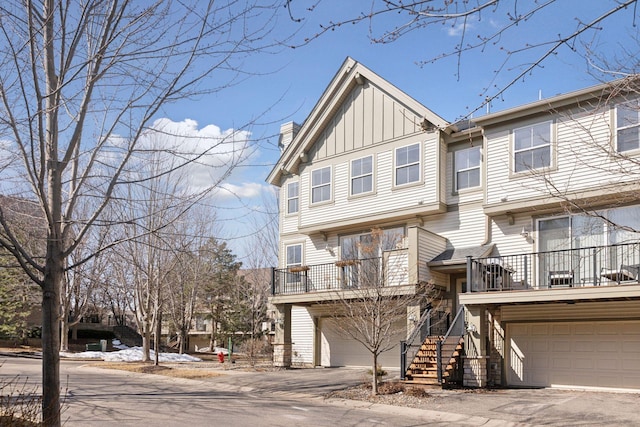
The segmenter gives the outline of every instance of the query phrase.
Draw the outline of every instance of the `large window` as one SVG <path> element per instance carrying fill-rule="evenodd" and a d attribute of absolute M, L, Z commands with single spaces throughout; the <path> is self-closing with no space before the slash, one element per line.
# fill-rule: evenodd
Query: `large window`
<path fill-rule="evenodd" d="M 331 198 L 331 167 L 324 167 L 326 168 L 319 169 L 312 171 L 311 194 L 311 203 L 317 203 L 325 201 L 329 201 Z"/>
<path fill-rule="evenodd" d="M 299 209 L 299 182 L 292 182 L 287 185 L 287 213 L 290 214 L 297 213 Z"/>
<path fill-rule="evenodd" d="M 381 256 L 382 252 L 397 249 L 404 237 L 404 227 L 397 227 L 382 230 L 380 235 L 373 236 L 371 233 L 361 233 L 340 237 L 341 260 L 363 259 Z"/>
<path fill-rule="evenodd" d="M 455 154 L 454 164 L 455 170 L 455 180 L 456 190 L 460 190 L 468 188 L 480 186 L 480 166 L 481 156 L 480 147 L 471 147 L 466 149 L 456 151 Z"/>
<path fill-rule="evenodd" d="M 617 139 L 617 151 L 621 152 L 638 149 L 640 148 L 640 106 L 631 104 L 629 104 L 616 106 Z"/>
<path fill-rule="evenodd" d="M 351 194 L 354 195 L 371 192 L 373 189 L 373 159 L 371 155 L 360 159 L 353 160 L 351 163 Z"/>
<path fill-rule="evenodd" d="M 405 147 L 397 148 L 395 152 L 395 185 L 402 185 L 420 181 L 420 144 L 418 143 Z"/>
<path fill-rule="evenodd" d="M 520 172 L 547 167 L 551 165 L 551 121 L 542 123 L 514 130 L 514 172 Z"/>

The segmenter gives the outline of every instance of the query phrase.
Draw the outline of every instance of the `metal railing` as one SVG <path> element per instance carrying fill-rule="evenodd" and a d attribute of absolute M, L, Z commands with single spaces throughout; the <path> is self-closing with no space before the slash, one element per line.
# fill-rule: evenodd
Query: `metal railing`
<path fill-rule="evenodd" d="M 445 371 L 448 363 L 443 363 L 443 345 L 450 337 L 461 338 L 465 336 L 465 323 L 464 314 L 465 308 L 463 304 L 458 310 L 455 317 L 448 330 L 442 339 L 438 341 L 436 346 L 437 352 L 437 373 L 438 382 L 442 384 Z M 447 361 L 451 359 L 455 351 L 455 347 L 451 354 L 446 354 L 446 359 Z M 456 380 L 461 379 L 461 375 L 459 374 L 453 379 Z M 463 367 L 458 363 L 457 367 L 460 371 Z"/>
<path fill-rule="evenodd" d="M 468 288 L 469 292 L 545 289 L 563 287 L 596 286 L 626 283 L 640 283 L 640 242 L 542 252 L 472 259 L 470 256 L 467 260 L 467 281 L 472 284 Z"/>
<path fill-rule="evenodd" d="M 396 249 L 398 250 L 385 251 L 381 257 L 363 259 L 343 260 L 330 263 L 292 267 L 281 269 L 272 269 L 272 295 L 291 295 L 322 291 L 355 289 L 364 287 L 385 286 L 408 284 L 408 249 Z"/>
<path fill-rule="evenodd" d="M 431 308 L 427 308 L 423 313 L 407 340 L 400 342 L 400 363 L 401 379 L 405 380 L 407 368 L 415 357 L 425 339 L 429 336 L 442 336 L 450 327 L 450 314 L 441 310 Z"/>

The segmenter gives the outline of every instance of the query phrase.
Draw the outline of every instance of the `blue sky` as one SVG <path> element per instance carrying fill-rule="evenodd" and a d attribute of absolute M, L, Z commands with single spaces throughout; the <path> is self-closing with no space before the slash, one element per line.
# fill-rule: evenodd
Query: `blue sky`
<path fill-rule="evenodd" d="M 275 52 L 259 54 L 246 61 L 246 70 L 260 74 L 217 94 L 183 102 L 165 110 L 164 114 L 173 121 L 195 120 L 200 128 L 213 124 L 224 130 L 236 128 L 257 117 L 260 124 L 251 129 L 254 138 L 260 139 L 258 151 L 245 167 L 238 169 L 229 182 L 241 199 L 222 198 L 218 200 L 220 229 L 240 258 L 246 256 L 242 237 L 248 233 L 251 211 L 239 206 L 244 205 L 259 211 L 262 199 L 259 193 L 267 188 L 264 180 L 278 157 L 277 134 L 280 124 L 292 120 L 302 123 L 346 57 L 351 56 L 448 121 L 453 121 L 476 109 L 485 97 L 484 88 L 491 94 L 505 85 L 549 48 L 548 44 L 512 55 L 506 64 L 507 52 L 546 41 L 550 35 L 567 35 L 589 22 L 617 4 L 614 0 L 559 0 L 542 9 L 539 15 L 511 29 L 484 50 L 464 53 L 461 58 L 451 57 L 421 66 L 417 64 L 451 50 L 460 40 L 462 26 L 466 25 L 466 43 L 476 40 L 475 34 L 488 34 L 508 24 L 508 14 L 523 13 L 524 7 L 518 10 L 514 5 L 526 3 L 538 5 L 537 2 L 503 2 L 500 9 L 487 9 L 480 20 L 433 25 L 415 30 L 388 44 L 373 44 L 368 37 L 370 29 L 375 33 L 403 22 L 407 15 L 380 16 L 371 23 L 349 24 L 294 49 L 284 47 Z M 637 31 L 634 20 L 635 9 L 631 7 L 606 19 L 600 31 L 585 31 L 572 48 L 563 46 L 491 104 L 492 112 L 538 100 L 539 95 L 547 97 L 600 83 L 591 73 L 595 68 L 582 54 L 586 47 L 619 59 L 627 65 L 638 50 Z M 298 30 L 294 40 L 298 43 L 317 32 L 319 25 L 357 15 L 360 9 L 370 10 L 371 2 L 321 1 L 313 12 L 306 11 L 307 2 L 292 1 L 292 14 L 303 19 L 302 23 L 291 22 L 284 7 L 272 37 L 281 39 Z M 500 68 L 502 72 L 496 80 L 494 70 Z M 483 108 L 473 114 L 479 115 L 485 112 Z"/>

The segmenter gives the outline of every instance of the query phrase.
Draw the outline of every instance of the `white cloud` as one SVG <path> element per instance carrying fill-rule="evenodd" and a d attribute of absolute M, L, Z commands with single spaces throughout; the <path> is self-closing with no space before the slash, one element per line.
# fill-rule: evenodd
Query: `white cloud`
<path fill-rule="evenodd" d="M 252 182 L 247 183 L 242 183 L 241 185 L 229 184 L 223 184 L 218 194 L 221 198 L 231 197 L 243 199 L 259 197 L 266 192 L 273 192 L 270 186 Z"/>
<path fill-rule="evenodd" d="M 230 178 L 236 165 L 240 164 L 257 155 L 257 151 L 250 141 L 251 135 L 249 131 L 240 131 L 232 129 L 222 130 L 218 126 L 211 124 L 199 128 L 197 122 L 191 119 L 176 122 L 166 118 L 162 118 L 155 121 L 150 128 L 142 137 L 138 146 L 142 150 L 161 150 L 165 159 L 171 161 L 175 165 L 187 163 L 178 172 L 192 192 L 202 191 Z"/>
<path fill-rule="evenodd" d="M 459 36 L 465 31 L 469 30 L 474 27 L 471 24 L 467 23 L 459 23 L 449 27 L 448 26 L 447 33 L 450 36 Z"/>

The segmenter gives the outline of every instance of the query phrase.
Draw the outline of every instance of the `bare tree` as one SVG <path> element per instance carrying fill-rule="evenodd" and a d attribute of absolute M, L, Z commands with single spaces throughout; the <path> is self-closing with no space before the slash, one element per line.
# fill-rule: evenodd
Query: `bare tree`
<path fill-rule="evenodd" d="M 334 293 L 339 306 L 334 311 L 335 324 L 342 335 L 359 343 L 372 355 L 372 394 L 378 394 L 378 359 L 381 354 L 397 346 L 399 342 L 395 339 L 402 334 L 406 334 L 407 307 L 413 305 L 425 305 L 435 301 L 436 292 L 432 284 L 424 283 L 407 285 L 408 271 L 404 255 L 395 249 L 401 245 L 401 236 L 385 232 L 380 229 L 373 229 L 371 234 L 360 236 L 360 241 L 345 245 L 343 249 L 342 260 L 336 263 L 342 270 L 342 277 L 344 290 Z"/>
<path fill-rule="evenodd" d="M 123 174 L 137 154 L 150 148 L 140 146 L 141 137 L 164 105 L 177 100 L 221 89 L 247 75 L 240 67 L 247 56 L 270 45 L 266 37 L 277 21 L 271 19 L 275 9 L 263 4 L 228 2 L 177 2 L 165 1 L 143 2 L 89 0 L 81 3 L 50 0 L 4 2 L 0 7 L 0 134 L 3 138 L 0 170 L 5 194 L 27 198 L 37 204 L 46 225 L 46 254 L 41 259 L 18 238 L 4 211 L 0 209 L 0 224 L 4 230 L 0 245 L 8 250 L 42 290 L 43 400 L 43 419 L 47 425 L 60 425 L 59 348 L 59 297 L 66 270 L 77 267 L 66 261 L 95 226 L 108 226 L 111 220 L 104 215 L 117 188 L 129 184 Z M 195 154 L 176 151 L 185 164 L 194 163 L 208 152 L 204 149 Z M 77 210 L 85 199 L 92 199 L 93 211 Z M 137 222 L 137 217 L 119 218 L 124 223 Z M 98 251 L 115 244 L 116 240 L 107 242 Z"/>
<path fill-rule="evenodd" d="M 638 46 L 632 41 L 632 49 L 621 39 L 635 33 L 637 0 L 604 1 L 593 3 L 586 7 L 578 7 L 556 0 L 524 2 L 497 0 L 415 0 L 411 1 L 375 0 L 354 7 L 334 8 L 326 1 L 318 0 L 310 6 L 287 0 L 287 7 L 292 21 L 301 22 L 310 19 L 317 9 L 332 7 L 329 21 L 323 22 L 294 47 L 307 44 L 327 33 L 362 24 L 366 29 L 369 38 L 373 44 L 387 44 L 419 34 L 418 40 L 429 40 L 431 35 L 440 36 L 446 31 L 452 43 L 420 43 L 424 58 L 417 61 L 420 66 L 451 59 L 458 80 L 466 73 L 477 79 L 476 69 L 464 60 L 473 53 L 482 54 L 483 61 L 490 61 L 489 69 L 493 75 L 480 90 L 480 102 L 467 112 L 467 117 L 491 104 L 495 99 L 501 99 L 507 90 L 536 72 L 544 72 L 545 65 L 559 55 L 576 55 L 590 63 L 598 53 L 618 54 L 634 56 Z M 616 41 L 616 47 L 611 43 L 601 44 L 601 34 L 610 34 Z M 615 33 L 623 25 L 629 31 Z M 538 31 L 543 25 L 546 31 Z M 551 27 L 557 22 L 559 27 Z"/>

